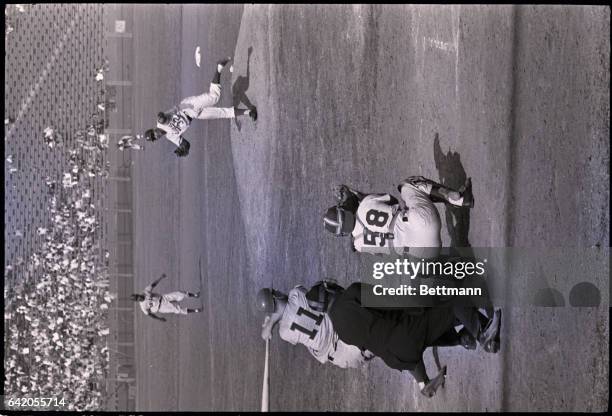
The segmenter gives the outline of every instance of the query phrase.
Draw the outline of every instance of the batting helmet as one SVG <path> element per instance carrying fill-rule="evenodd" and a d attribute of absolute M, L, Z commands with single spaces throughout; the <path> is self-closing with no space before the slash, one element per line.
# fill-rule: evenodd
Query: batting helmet
<path fill-rule="evenodd" d="M 143 301 L 145 300 L 145 296 L 141 294 L 132 294 L 130 297 L 131 300 L 138 302 Z"/>
<path fill-rule="evenodd" d="M 257 306 L 260 311 L 268 313 L 274 313 L 276 309 L 276 302 L 274 294 L 274 290 L 270 288 L 263 288 L 258 292 L 257 297 Z"/>
<path fill-rule="evenodd" d="M 355 224 L 355 215 L 354 213 L 339 206 L 333 206 L 328 209 L 324 217 L 324 226 L 326 230 L 337 236 L 347 236 L 353 231 Z"/>
<path fill-rule="evenodd" d="M 163 112 L 159 112 L 157 115 L 157 119 L 158 123 L 165 124 L 169 121 L 168 119 L 169 117 Z"/>
<path fill-rule="evenodd" d="M 156 141 L 158 138 L 158 136 L 155 129 L 149 129 L 145 131 L 144 136 L 147 141 Z"/>

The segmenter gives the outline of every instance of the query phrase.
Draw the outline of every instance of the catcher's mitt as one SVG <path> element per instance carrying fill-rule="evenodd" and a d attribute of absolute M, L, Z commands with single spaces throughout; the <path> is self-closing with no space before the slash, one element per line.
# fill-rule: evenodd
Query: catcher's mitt
<path fill-rule="evenodd" d="M 338 185 L 333 188 L 333 191 L 335 199 L 341 204 L 345 201 L 347 197 L 349 192 L 350 192 L 348 187 L 347 186 L 342 184 L 343 185 Z"/>

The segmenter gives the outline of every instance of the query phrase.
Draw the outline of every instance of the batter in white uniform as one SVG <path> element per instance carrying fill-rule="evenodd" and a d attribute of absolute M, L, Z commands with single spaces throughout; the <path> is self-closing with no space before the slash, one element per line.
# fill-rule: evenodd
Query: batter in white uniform
<path fill-rule="evenodd" d="M 193 119 L 201 119 L 205 120 L 231 118 L 246 115 L 250 116 L 254 122 L 257 118 L 257 110 L 254 106 L 249 109 L 242 109 L 234 107 L 225 108 L 214 107 L 219 101 L 221 94 L 220 76 L 223 69 L 232 58 L 228 58 L 218 61 L 216 70 L 208 92 L 183 99 L 180 104 L 165 112 L 158 113 L 156 128 L 147 130 L 144 135 L 147 140 L 154 141 L 163 136 L 177 146 L 175 154 L 180 157 L 188 156 L 190 144 L 183 136 Z"/>
<path fill-rule="evenodd" d="M 342 368 L 352 368 L 361 366 L 375 356 L 368 351 L 363 351 L 359 348 L 345 343 L 339 339 L 327 314 L 315 310 L 310 307 L 306 298 L 307 290 L 302 286 L 297 286 L 289 292 L 288 296 L 281 292 L 269 288 L 263 289 L 259 292 L 257 301 L 259 309 L 270 314 L 265 318 L 261 335 L 264 340 L 270 339 L 275 325 L 279 324 L 279 335 L 285 341 L 294 345 L 301 344 L 305 346 L 313 357 L 322 363 L 330 362 Z"/>
<path fill-rule="evenodd" d="M 421 258 L 434 258 L 439 254 L 441 245 L 440 229 L 441 223 L 438 211 L 432 202 L 444 202 L 457 207 L 473 207 L 474 201 L 471 191 L 471 180 L 467 182 L 463 189 L 456 191 L 419 176 L 412 176 L 397 187 L 401 194 L 402 203 L 389 194 L 364 194 L 343 185 L 339 188 L 339 204 L 328 209 L 324 219 L 324 228 L 338 236 L 346 236 L 351 235 L 354 249 L 359 252 L 408 254 Z"/>
<path fill-rule="evenodd" d="M 171 313 L 176 314 L 181 314 L 198 313 L 202 311 L 198 308 L 192 309 L 181 307 L 180 302 L 186 297 L 199 298 L 200 293 L 194 293 L 181 291 L 177 291 L 165 294 L 157 294 L 152 291 L 157 285 L 166 275 L 162 273 L 161 277 L 149 285 L 144 289 L 144 293 L 131 295 L 131 300 L 138 302 L 140 307 L 145 315 L 158 320 L 165 321 L 165 318 L 157 316 L 156 313 L 167 314 Z"/>

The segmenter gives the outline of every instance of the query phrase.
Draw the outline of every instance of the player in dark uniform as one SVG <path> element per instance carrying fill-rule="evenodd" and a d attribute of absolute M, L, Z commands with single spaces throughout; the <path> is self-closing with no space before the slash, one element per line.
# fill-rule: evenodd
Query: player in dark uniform
<path fill-rule="evenodd" d="M 362 283 L 354 283 L 338 296 L 328 313 L 335 330 L 343 342 L 368 350 L 382 359 L 389 367 L 400 370 L 408 370 L 419 384 L 422 393 L 428 397 L 432 396 L 444 380 L 438 376 L 433 381 L 428 378 L 422 356 L 427 347 L 440 346 L 462 346 L 468 349 L 475 349 L 477 341 L 485 351 L 494 353 L 499 351 L 500 340 L 501 310 L 496 310 L 492 317 L 485 316 L 477 308 L 461 306 L 452 307 L 394 308 L 373 308 L 362 305 Z M 464 325 L 458 333 L 454 328 L 459 325 Z"/>

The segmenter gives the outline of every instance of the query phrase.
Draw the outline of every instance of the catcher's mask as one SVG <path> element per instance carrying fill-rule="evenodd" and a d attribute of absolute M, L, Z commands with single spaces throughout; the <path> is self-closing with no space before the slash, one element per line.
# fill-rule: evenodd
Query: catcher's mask
<path fill-rule="evenodd" d="M 324 226 L 326 230 L 338 237 L 343 237 L 351 234 L 355 225 L 355 215 L 354 213 L 339 206 L 333 206 L 328 209 L 324 217 Z"/>
<path fill-rule="evenodd" d="M 272 313 L 276 312 L 277 308 L 277 299 L 286 299 L 286 295 L 271 288 L 263 288 L 258 292 L 257 297 L 257 308 L 261 311 L 267 313 Z"/>
<path fill-rule="evenodd" d="M 149 129 L 145 131 L 144 136 L 147 141 L 151 141 L 151 142 L 155 141 L 159 138 L 157 133 L 156 129 Z"/>
<path fill-rule="evenodd" d="M 138 302 L 143 301 L 144 301 L 145 297 L 144 295 L 140 294 L 133 294 L 130 296 L 131 300 Z"/>

